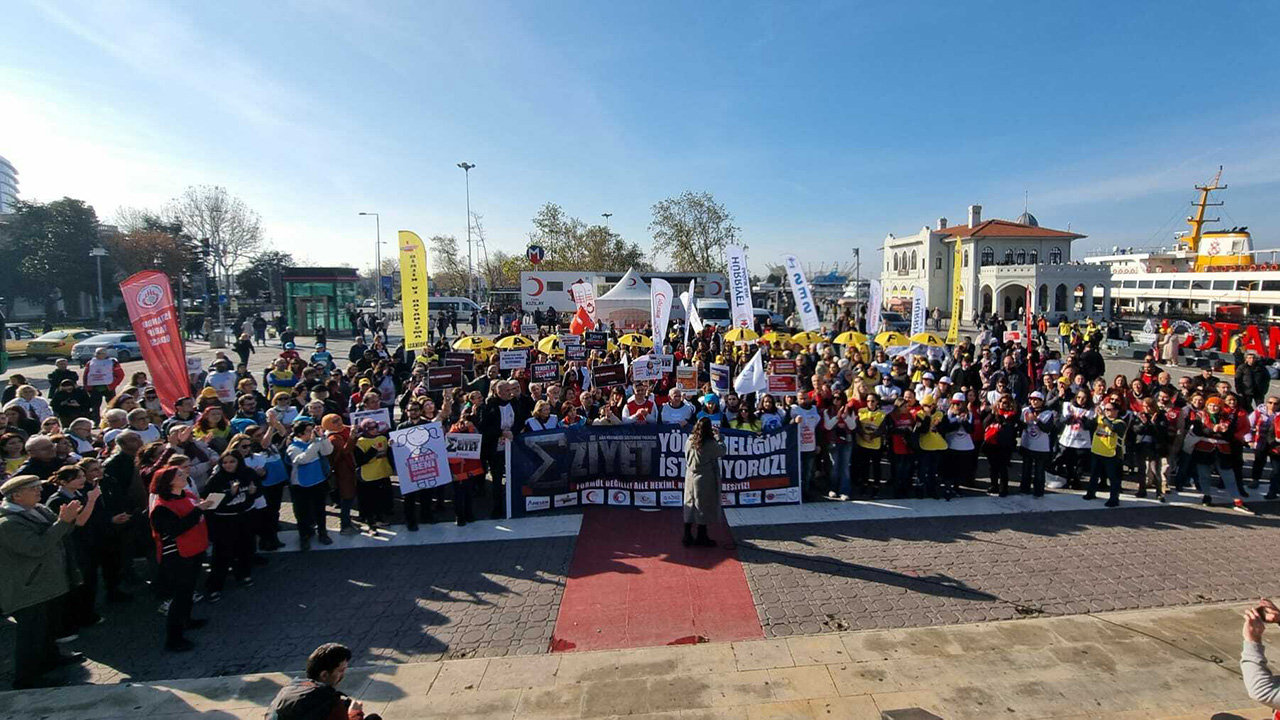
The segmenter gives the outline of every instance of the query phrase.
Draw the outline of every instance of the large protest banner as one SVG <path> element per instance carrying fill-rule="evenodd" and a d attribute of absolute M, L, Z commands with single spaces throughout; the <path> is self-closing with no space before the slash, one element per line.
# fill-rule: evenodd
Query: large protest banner
<path fill-rule="evenodd" d="M 159 271 L 144 271 L 132 275 L 120 284 L 121 293 L 125 301 L 131 325 L 140 347 L 143 359 L 154 383 L 162 406 L 166 412 L 172 412 L 178 399 L 190 394 L 184 343 L 179 331 L 178 317 L 174 307 L 169 278 Z"/>
<path fill-rule="evenodd" d="M 401 230 L 398 234 L 402 299 L 403 322 L 405 337 L 405 346 L 407 350 L 420 350 L 428 346 L 429 301 L 427 256 L 423 242 L 413 231 Z"/>
<path fill-rule="evenodd" d="M 423 425 L 392 431 L 389 439 L 402 495 L 447 484 L 452 481 L 448 460 L 446 434 L 440 423 L 434 422 Z"/>
<path fill-rule="evenodd" d="M 604 504 L 637 507 L 681 507 L 683 500 L 686 431 L 674 425 L 623 425 L 615 426 L 577 426 L 517 435 L 509 450 L 508 506 L 513 518 L 540 511 L 591 504 Z M 724 429 L 720 432 L 728 453 L 721 459 L 723 504 L 727 507 L 801 503 L 799 445 L 796 424 L 758 433 Z"/>

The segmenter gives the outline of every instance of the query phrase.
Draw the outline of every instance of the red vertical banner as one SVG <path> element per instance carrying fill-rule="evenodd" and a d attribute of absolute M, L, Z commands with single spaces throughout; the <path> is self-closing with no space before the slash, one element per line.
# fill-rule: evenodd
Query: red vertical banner
<path fill-rule="evenodd" d="M 1034 368 L 1031 358 L 1031 353 L 1033 345 L 1032 333 L 1033 329 L 1033 317 L 1032 308 L 1033 290 L 1031 286 L 1028 286 L 1026 291 L 1025 310 L 1025 326 L 1028 374 L 1033 383 L 1035 379 Z"/>
<path fill-rule="evenodd" d="M 120 288 L 127 307 L 131 324 L 138 341 L 150 377 L 165 411 L 172 414 L 177 399 L 191 394 L 186 368 L 185 350 L 180 333 L 169 280 L 165 274 L 157 271 L 144 271 L 131 276 L 121 283 Z"/>

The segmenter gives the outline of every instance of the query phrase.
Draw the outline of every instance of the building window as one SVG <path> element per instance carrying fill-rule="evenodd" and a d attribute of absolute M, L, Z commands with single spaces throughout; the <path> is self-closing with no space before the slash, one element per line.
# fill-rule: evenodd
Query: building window
<path fill-rule="evenodd" d="M 992 248 L 988 246 L 983 248 L 980 261 L 980 266 L 986 266 L 994 264 L 994 252 Z"/>
<path fill-rule="evenodd" d="M 1025 250 L 1018 250 L 1016 257 L 1016 264 L 1021 265 L 1027 264 L 1027 258 Z"/>
<path fill-rule="evenodd" d="M 1053 265 L 1060 265 L 1063 261 L 1061 248 L 1055 247 L 1050 250 L 1049 263 Z"/>
<path fill-rule="evenodd" d="M 1038 264 L 1038 250 L 1032 249 L 1029 254 L 1029 264 L 1035 265 Z"/>
<path fill-rule="evenodd" d="M 1004 257 L 1004 265 L 1012 265 L 1014 262 L 1014 251 L 1011 249 L 1006 249 Z"/>
<path fill-rule="evenodd" d="M 893 256 L 893 270 L 898 270 L 898 255 L 895 253 Z"/>
<path fill-rule="evenodd" d="M 943 257 L 940 255 L 935 258 L 935 270 L 941 270 L 943 266 Z"/>
<path fill-rule="evenodd" d="M 912 250 L 911 255 L 911 270 L 915 271 L 918 266 L 918 258 L 916 250 Z"/>
<path fill-rule="evenodd" d="M 963 253 L 963 259 L 962 266 L 966 269 L 969 265 L 969 250 L 965 249 Z"/>

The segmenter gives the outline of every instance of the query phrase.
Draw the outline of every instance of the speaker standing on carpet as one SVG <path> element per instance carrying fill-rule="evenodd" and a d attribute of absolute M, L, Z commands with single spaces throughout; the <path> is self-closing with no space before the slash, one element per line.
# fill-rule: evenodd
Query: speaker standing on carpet
<path fill-rule="evenodd" d="M 684 518 L 684 531 L 683 542 L 685 546 L 696 545 L 706 547 L 713 547 L 717 544 L 707 536 L 707 525 L 719 520 L 722 512 L 719 459 L 725 454 L 725 449 L 710 419 L 704 416 L 698 419 L 686 445 L 686 469 L 683 510 Z M 698 525 L 697 539 L 690 533 L 694 523 Z"/>

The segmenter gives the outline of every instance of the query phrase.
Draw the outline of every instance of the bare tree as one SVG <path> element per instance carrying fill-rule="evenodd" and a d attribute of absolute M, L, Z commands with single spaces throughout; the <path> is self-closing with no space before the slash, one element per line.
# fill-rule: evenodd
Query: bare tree
<path fill-rule="evenodd" d="M 260 216 L 239 198 L 231 195 L 222 186 L 190 186 L 165 209 L 168 216 L 182 223 L 183 230 L 201 243 L 202 248 L 207 247 L 208 261 L 215 272 L 221 294 L 227 290 L 231 273 L 259 251 L 264 241 Z M 219 297 L 218 309 L 220 326 L 225 328 L 225 311 Z"/>

